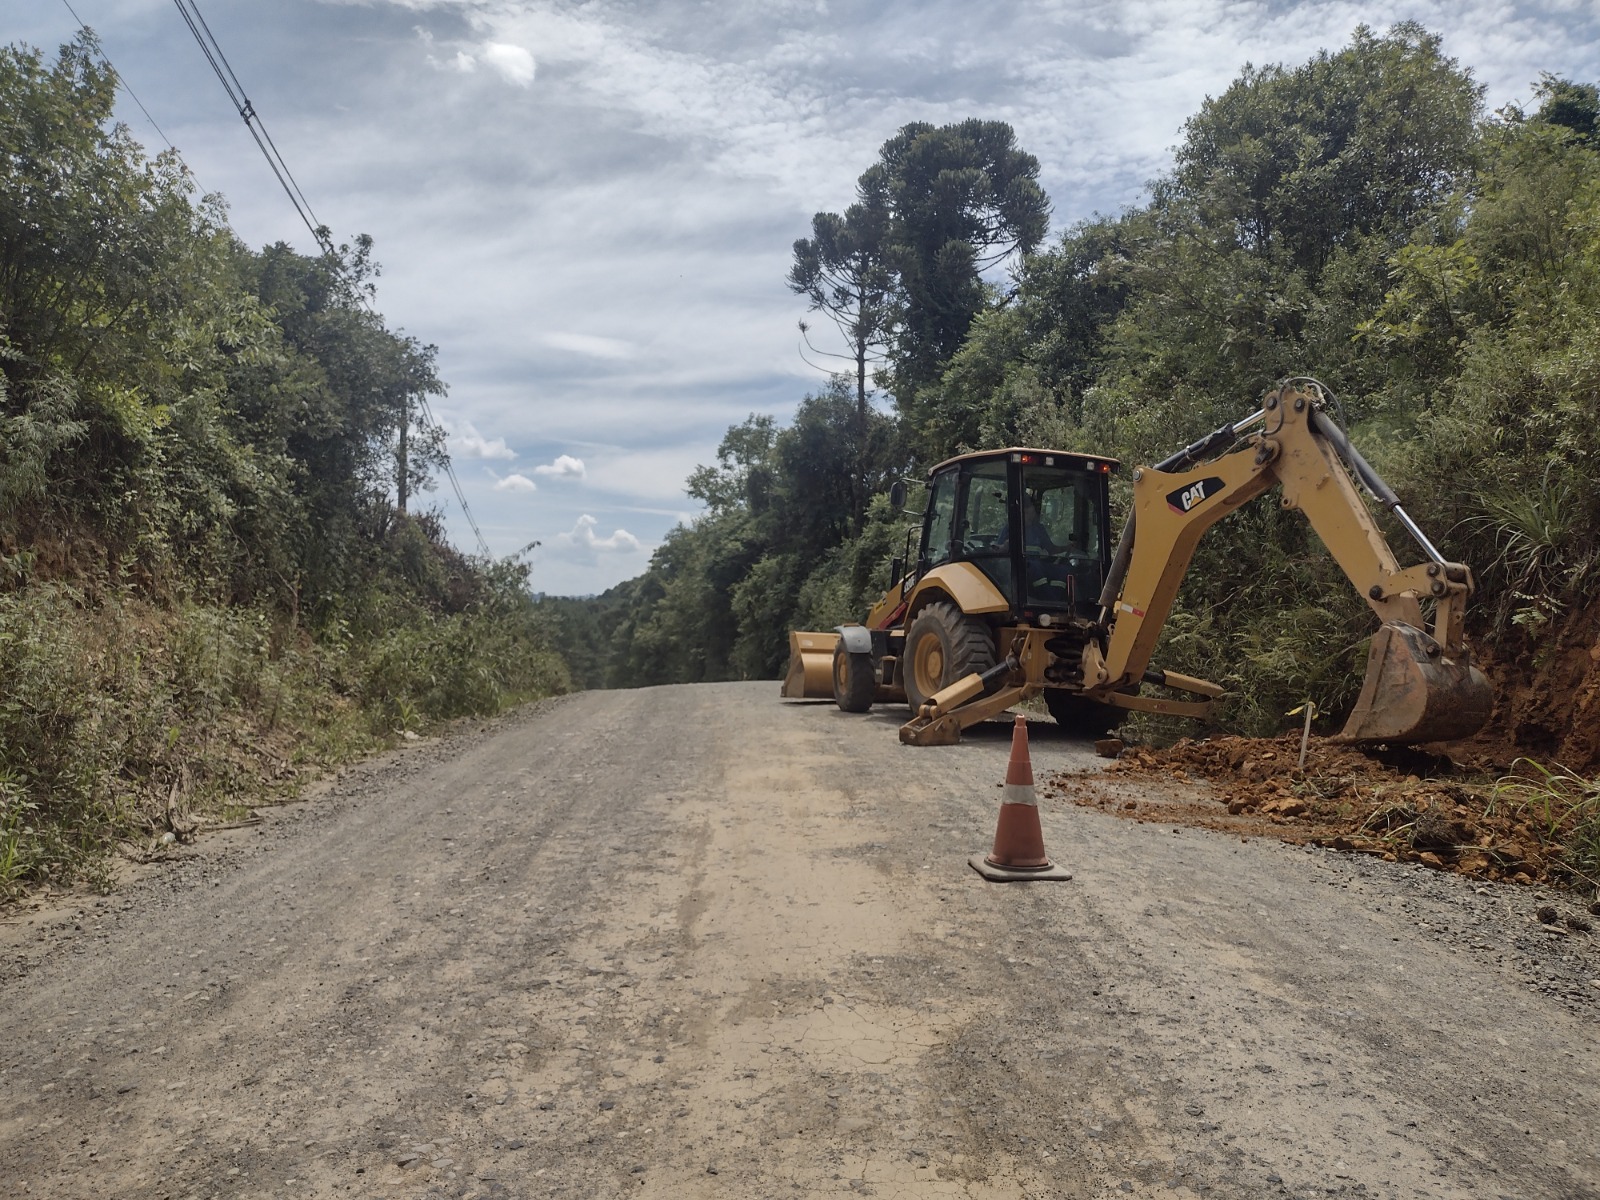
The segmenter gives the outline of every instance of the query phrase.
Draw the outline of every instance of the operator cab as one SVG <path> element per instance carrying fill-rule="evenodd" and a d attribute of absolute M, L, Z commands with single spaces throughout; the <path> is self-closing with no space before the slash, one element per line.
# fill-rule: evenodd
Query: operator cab
<path fill-rule="evenodd" d="M 1108 482 L 1117 461 L 1101 457 L 1051 450 L 1010 448 L 955 457 L 940 464 L 931 471 L 919 574 L 948 561 L 968 561 L 985 574 L 1011 605 L 1012 619 L 1032 621 L 1046 613 L 1093 617 L 1110 558 Z"/>

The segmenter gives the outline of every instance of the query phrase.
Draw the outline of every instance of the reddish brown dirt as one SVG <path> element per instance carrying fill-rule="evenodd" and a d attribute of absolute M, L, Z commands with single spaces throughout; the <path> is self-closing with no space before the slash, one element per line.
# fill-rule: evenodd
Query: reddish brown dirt
<path fill-rule="evenodd" d="M 1100 775 L 1057 776 L 1045 792 L 1141 821 L 1183 824 L 1375 855 L 1390 861 L 1412 861 L 1477 878 L 1597 888 L 1562 859 L 1560 840 L 1565 831 L 1531 819 L 1530 807 L 1494 790 L 1495 780 L 1511 772 L 1536 773 L 1525 760 L 1592 778 L 1600 769 L 1600 599 L 1539 632 L 1515 630 L 1483 658 L 1497 695 L 1494 713 L 1487 728 L 1471 740 L 1421 751 L 1371 753 L 1313 738 L 1303 772 L 1298 767 L 1299 735 L 1270 739 L 1221 738 L 1180 742 L 1165 751 L 1132 746 Z M 1151 789 L 1147 782 L 1155 775 L 1180 786 Z"/>
<path fill-rule="evenodd" d="M 1468 745 L 1498 751 L 1510 747 L 1514 753 L 1556 763 L 1584 776 L 1600 771 L 1600 603 L 1598 599 L 1537 636 L 1519 630 L 1499 643 L 1485 666 L 1496 691 L 1496 705 L 1489 727 Z"/>
<path fill-rule="evenodd" d="M 1209 828 L 1249 838 L 1264 837 L 1373 855 L 1388 861 L 1413 862 L 1477 878 L 1532 883 L 1583 885 L 1561 860 L 1559 844 L 1531 822 L 1526 808 L 1493 793 L 1496 771 L 1487 762 L 1457 762 L 1446 756 L 1407 751 L 1373 753 L 1312 738 L 1303 772 L 1298 767 L 1300 736 L 1289 735 L 1275 739 L 1222 738 L 1180 742 L 1165 751 L 1129 746 L 1099 774 L 1059 774 L 1044 781 L 1042 794 L 1135 820 Z M 1152 777 L 1160 777 L 1168 786 L 1151 788 Z"/>

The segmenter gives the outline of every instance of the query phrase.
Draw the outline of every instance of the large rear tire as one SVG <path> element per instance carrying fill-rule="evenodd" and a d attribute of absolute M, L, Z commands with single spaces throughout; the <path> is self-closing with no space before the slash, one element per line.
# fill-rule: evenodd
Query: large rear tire
<path fill-rule="evenodd" d="M 847 651 L 842 639 L 835 647 L 833 659 L 833 686 L 835 702 L 842 711 L 856 713 L 869 711 L 875 695 L 876 684 L 871 656 L 865 653 L 852 653 Z"/>
<path fill-rule="evenodd" d="M 911 624 L 906 637 L 905 689 L 911 709 L 915 712 L 935 694 L 950 684 L 972 673 L 987 671 L 997 663 L 993 630 L 981 619 L 963 614 L 952 602 L 934 601 L 921 610 Z"/>
<path fill-rule="evenodd" d="M 1067 731 L 1084 736 L 1098 737 L 1108 733 L 1122 723 L 1127 715 L 1127 710 L 1100 703 L 1070 692 L 1047 688 L 1044 693 L 1045 703 L 1056 723 Z"/>

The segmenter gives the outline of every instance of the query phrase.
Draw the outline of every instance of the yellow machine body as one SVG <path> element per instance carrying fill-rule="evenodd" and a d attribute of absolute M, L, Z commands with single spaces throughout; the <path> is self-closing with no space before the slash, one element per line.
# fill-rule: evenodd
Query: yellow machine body
<path fill-rule="evenodd" d="M 790 654 L 789 666 L 780 691 L 782 697 L 790 699 L 834 699 L 833 676 L 833 661 L 835 648 L 841 638 L 837 632 L 791 632 L 789 636 Z"/>
<path fill-rule="evenodd" d="M 1473 664 L 1464 637 L 1465 606 L 1474 588 L 1470 570 L 1439 555 L 1333 421 L 1319 412 L 1320 387 L 1288 384 L 1266 395 L 1261 411 L 1234 426 L 1225 426 L 1159 465 L 1135 469 L 1132 510 L 1107 574 L 1098 620 L 1020 613 L 972 562 L 948 562 L 898 580 L 868 613 L 864 626 L 790 635 L 791 663 L 782 694 L 794 698 L 826 698 L 851 689 L 858 712 L 869 702 L 912 696 L 913 715 L 900 734 L 911 745 L 945 744 L 959 739 L 960 730 L 1042 692 L 1057 716 L 1069 703 L 1204 718 L 1222 689 L 1214 683 L 1150 667 L 1151 659 L 1199 540 L 1210 526 L 1276 486 L 1284 507 L 1300 510 L 1381 623 L 1372 643 L 1362 692 L 1340 737 L 1355 742 L 1419 743 L 1466 737 L 1486 724 L 1494 701 L 1489 683 Z M 948 647 L 948 634 L 916 619 L 929 606 L 942 606 L 945 627 L 981 631 L 993 639 L 995 666 L 928 686 Z M 1428 560 L 1402 568 L 1357 488 L 1356 479 L 1414 535 Z M 1144 682 L 1188 697 L 1139 695 Z M 973 459 L 1025 452 L 1012 450 L 963 457 Z M 870 688 L 861 672 L 874 672 Z"/>

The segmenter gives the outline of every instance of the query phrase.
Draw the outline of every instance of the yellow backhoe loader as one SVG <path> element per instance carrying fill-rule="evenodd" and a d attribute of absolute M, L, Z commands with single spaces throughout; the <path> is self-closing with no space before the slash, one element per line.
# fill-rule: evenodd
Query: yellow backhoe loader
<path fill-rule="evenodd" d="M 1493 696 L 1485 676 L 1472 664 L 1463 631 L 1464 608 L 1474 586 L 1469 567 L 1444 560 L 1325 409 L 1326 391 L 1312 380 L 1290 380 L 1268 394 L 1252 416 L 1221 428 L 1159 463 L 1133 470 L 1133 504 L 1114 549 L 1110 542 L 1108 481 L 1119 463 L 1101 456 L 1020 447 L 965 455 L 941 463 L 930 472 L 918 554 L 909 569 L 897 558 L 891 587 L 859 624 L 790 635 L 791 660 L 781 694 L 794 699 L 832 698 L 843 711 L 864 712 L 875 703 L 909 702 L 913 718 L 900 729 L 901 742 L 918 745 L 954 744 L 961 730 L 1039 694 L 1059 724 L 1087 733 L 1104 733 L 1131 710 L 1204 718 L 1223 689 L 1214 683 L 1149 666 L 1155 646 L 1201 535 L 1217 521 L 1277 485 L 1285 508 L 1299 508 L 1381 623 L 1372 641 L 1363 689 L 1339 738 L 1351 742 L 1403 744 L 1447 740 L 1475 733 L 1489 718 Z M 1356 480 L 1417 542 L 1424 560 L 1402 569 L 1357 489 Z M 1140 694 L 1144 684 L 1183 694 L 1186 699 Z"/>

